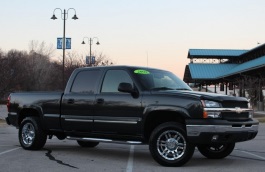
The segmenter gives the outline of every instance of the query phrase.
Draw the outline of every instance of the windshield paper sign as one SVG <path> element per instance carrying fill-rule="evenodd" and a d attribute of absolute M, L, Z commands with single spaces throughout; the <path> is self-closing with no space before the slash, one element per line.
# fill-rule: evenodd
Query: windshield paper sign
<path fill-rule="evenodd" d="M 139 74 L 150 74 L 150 72 L 146 70 L 142 70 L 138 69 L 139 70 L 135 70 L 134 73 Z"/>

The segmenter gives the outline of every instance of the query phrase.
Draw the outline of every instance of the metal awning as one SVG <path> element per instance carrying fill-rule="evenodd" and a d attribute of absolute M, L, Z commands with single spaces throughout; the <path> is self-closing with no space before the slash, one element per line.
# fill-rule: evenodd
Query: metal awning
<path fill-rule="evenodd" d="M 228 71 L 229 71 L 238 65 L 239 64 L 205 64 L 191 63 L 189 64 L 189 68 L 191 75 L 192 79 L 213 79 L 217 78 L 221 76 Z"/>
<path fill-rule="evenodd" d="M 247 50 L 241 50 L 223 49 L 190 49 L 188 53 L 188 58 L 211 58 L 220 59 L 224 58 L 228 59 L 231 58 L 238 57 L 243 54 L 249 51 Z"/>
<path fill-rule="evenodd" d="M 185 72 L 186 73 L 191 73 L 188 75 L 184 75 L 184 81 L 186 82 L 190 82 L 193 80 L 216 80 L 234 75 L 257 69 L 264 67 L 265 67 L 265 56 L 240 64 L 211 64 L 195 63 L 191 63 L 186 67 Z"/>

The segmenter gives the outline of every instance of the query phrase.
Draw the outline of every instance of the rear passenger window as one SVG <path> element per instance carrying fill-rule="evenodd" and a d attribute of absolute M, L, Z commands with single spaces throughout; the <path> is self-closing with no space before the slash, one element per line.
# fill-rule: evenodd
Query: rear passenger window
<path fill-rule="evenodd" d="M 98 70 L 90 70 L 92 71 L 86 70 L 88 71 L 82 71 L 78 73 L 75 79 L 71 89 L 71 92 L 75 93 L 79 93 L 94 94 L 96 91 L 96 86 L 98 82 L 100 75 L 100 71 Z"/>

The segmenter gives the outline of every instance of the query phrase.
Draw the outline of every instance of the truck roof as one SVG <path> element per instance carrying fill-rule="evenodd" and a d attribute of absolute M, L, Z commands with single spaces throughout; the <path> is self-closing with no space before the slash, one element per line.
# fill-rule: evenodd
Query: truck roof
<path fill-rule="evenodd" d="M 81 70 L 84 69 L 94 68 L 92 69 L 100 68 L 105 68 L 103 69 L 107 68 L 111 69 L 120 68 L 128 68 L 133 69 L 137 68 L 144 69 L 151 69 L 164 70 L 162 69 L 154 68 L 150 67 L 138 66 L 122 65 L 114 65 L 110 66 L 99 66 L 91 67 L 87 67 L 77 68 Z"/>

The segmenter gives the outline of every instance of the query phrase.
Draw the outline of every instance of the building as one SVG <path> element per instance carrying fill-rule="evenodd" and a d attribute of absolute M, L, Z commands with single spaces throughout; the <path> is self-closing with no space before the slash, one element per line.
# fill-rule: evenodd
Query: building
<path fill-rule="evenodd" d="M 207 89 L 208 85 L 215 85 L 215 93 L 218 85 L 221 90 L 224 90 L 227 95 L 227 90 L 239 90 L 239 96 L 244 96 L 246 90 L 249 91 L 249 94 L 252 94 L 250 90 L 254 91 L 253 93 L 257 101 L 263 101 L 263 95 L 260 95 L 260 91 L 262 94 L 262 89 L 265 85 L 265 44 L 263 44 L 249 50 L 216 49 L 190 49 L 188 53 L 188 58 L 190 59 L 190 63 L 186 66 L 183 80 L 187 83 L 193 83 L 194 85 L 199 87 L 203 86 Z"/>

